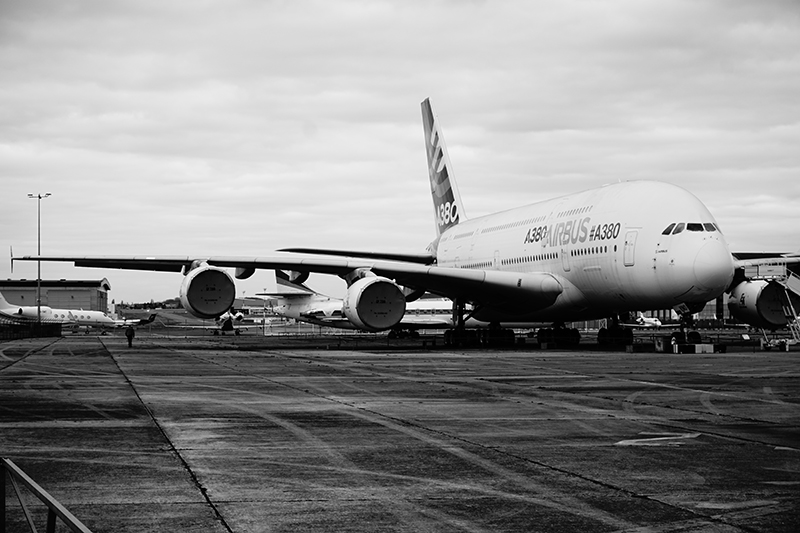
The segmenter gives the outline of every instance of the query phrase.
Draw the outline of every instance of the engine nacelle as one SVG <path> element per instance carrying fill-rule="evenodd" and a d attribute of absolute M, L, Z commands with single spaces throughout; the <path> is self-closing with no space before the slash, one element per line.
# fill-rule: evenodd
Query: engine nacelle
<path fill-rule="evenodd" d="M 230 310 L 235 298 L 235 284 L 228 272 L 218 267 L 202 266 L 191 270 L 185 277 L 180 289 L 180 299 L 185 309 L 196 317 L 205 319 L 216 318 Z"/>
<path fill-rule="evenodd" d="M 774 329 L 786 326 L 787 322 L 782 306 L 781 292 L 785 290 L 781 285 L 762 280 L 740 282 L 730 293 L 727 304 L 731 316 L 752 326 L 770 329 Z"/>
<path fill-rule="evenodd" d="M 348 288 L 343 307 L 345 316 L 359 329 L 374 332 L 390 329 L 401 321 L 405 313 L 406 305 L 405 297 L 401 289 L 392 281 L 384 277 L 372 276 L 362 278 L 356 281 Z"/>

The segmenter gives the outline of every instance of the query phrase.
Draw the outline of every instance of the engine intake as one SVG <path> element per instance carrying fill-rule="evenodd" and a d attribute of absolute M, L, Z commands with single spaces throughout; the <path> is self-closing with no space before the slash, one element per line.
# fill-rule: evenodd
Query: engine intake
<path fill-rule="evenodd" d="M 348 288 L 343 307 L 345 315 L 357 328 L 372 332 L 387 330 L 399 323 L 405 314 L 406 304 L 405 297 L 401 289 L 392 281 L 383 277 L 374 276 L 362 278 L 356 281 Z"/>
<path fill-rule="evenodd" d="M 20 307 L 15 314 L 27 318 L 37 318 L 38 316 L 37 312 L 37 308 L 32 306 L 33 307 L 24 308 Z M 42 307 L 42 311 L 45 312 L 47 308 Z"/>
<path fill-rule="evenodd" d="M 787 322 L 782 306 L 781 292 L 785 289 L 777 284 L 762 280 L 746 281 L 739 284 L 731 290 L 727 304 L 732 317 L 756 327 L 775 329 L 785 326 Z"/>
<path fill-rule="evenodd" d="M 216 318 L 230 310 L 235 298 L 235 284 L 228 272 L 218 267 L 202 266 L 191 270 L 186 276 L 180 288 L 180 299 L 185 309 L 195 316 L 202 319 Z"/>

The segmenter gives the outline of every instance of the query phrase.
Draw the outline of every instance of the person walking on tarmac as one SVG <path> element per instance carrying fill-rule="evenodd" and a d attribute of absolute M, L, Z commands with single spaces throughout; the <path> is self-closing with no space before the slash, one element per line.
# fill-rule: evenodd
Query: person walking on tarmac
<path fill-rule="evenodd" d="M 128 347 L 132 347 L 132 343 L 135 336 L 135 331 L 133 327 L 129 325 L 125 333 L 126 337 L 127 337 Z"/>

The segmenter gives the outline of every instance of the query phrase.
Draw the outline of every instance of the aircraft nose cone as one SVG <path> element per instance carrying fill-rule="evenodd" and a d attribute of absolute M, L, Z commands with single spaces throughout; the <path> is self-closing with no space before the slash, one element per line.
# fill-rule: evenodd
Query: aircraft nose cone
<path fill-rule="evenodd" d="M 732 256 L 724 243 L 718 240 L 710 240 L 705 242 L 696 255 L 693 268 L 697 286 L 711 293 L 721 294 L 727 288 L 731 281 L 734 273 Z"/>

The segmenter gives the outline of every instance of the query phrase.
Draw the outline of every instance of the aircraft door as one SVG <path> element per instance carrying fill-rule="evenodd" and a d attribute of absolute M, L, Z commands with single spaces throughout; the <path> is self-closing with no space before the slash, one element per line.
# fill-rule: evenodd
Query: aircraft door
<path fill-rule="evenodd" d="M 562 247 L 561 250 L 562 265 L 565 272 L 570 272 L 570 259 L 569 251 L 566 247 Z"/>
<path fill-rule="evenodd" d="M 626 233 L 625 238 L 623 253 L 623 264 L 627 267 L 634 266 L 635 260 L 635 247 L 638 231 L 636 230 L 631 230 Z"/>

